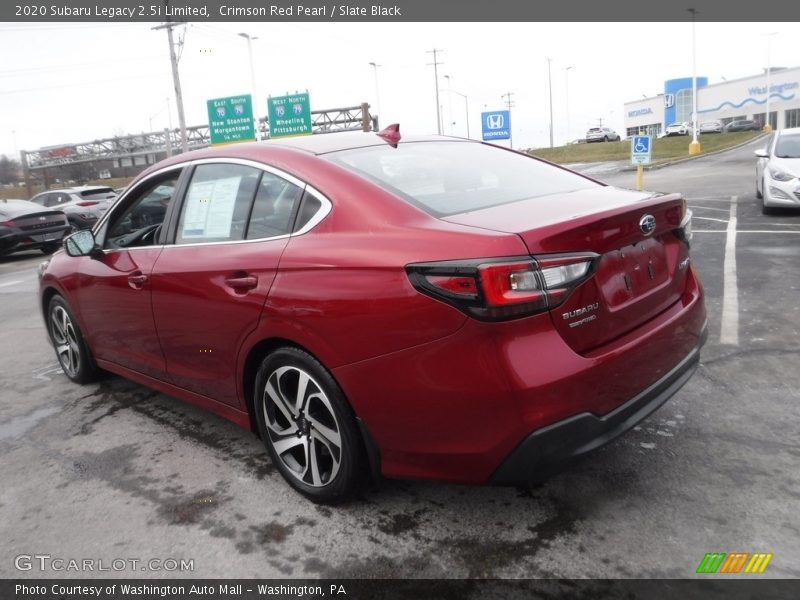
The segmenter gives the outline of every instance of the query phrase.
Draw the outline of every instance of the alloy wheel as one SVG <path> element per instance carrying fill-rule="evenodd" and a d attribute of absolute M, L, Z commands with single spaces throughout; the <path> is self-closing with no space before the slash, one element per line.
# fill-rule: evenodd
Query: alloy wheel
<path fill-rule="evenodd" d="M 342 461 L 342 439 L 341 430 L 330 400 L 323 389 L 308 372 L 293 366 L 283 366 L 272 372 L 266 381 L 263 400 L 264 421 L 267 427 L 271 445 L 276 455 L 291 475 L 304 484 L 317 488 L 326 486 L 335 479 Z"/>
<path fill-rule="evenodd" d="M 81 366 L 81 357 L 80 346 L 74 324 L 64 307 L 57 305 L 52 310 L 50 316 L 50 328 L 58 359 L 62 367 L 69 377 L 73 377 L 77 376 Z"/>

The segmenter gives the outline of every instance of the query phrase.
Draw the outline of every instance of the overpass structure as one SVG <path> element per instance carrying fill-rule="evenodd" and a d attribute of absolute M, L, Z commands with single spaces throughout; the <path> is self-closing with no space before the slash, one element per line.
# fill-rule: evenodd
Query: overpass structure
<path fill-rule="evenodd" d="M 32 196 L 31 173 L 38 172 L 45 183 L 45 189 L 49 187 L 48 169 L 104 161 L 128 161 L 136 165 L 151 164 L 159 156 L 170 156 L 181 151 L 182 142 L 179 129 L 166 129 L 159 131 L 121 136 L 73 144 L 65 144 L 28 151 L 21 151 L 20 155 L 28 196 Z M 368 102 L 361 105 L 331 109 L 311 111 L 312 121 L 312 134 L 324 134 L 355 130 L 378 131 L 378 116 L 370 114 Z M 186 128 L 188 150 L 200 149 L 210 145 L 209 125 L 201 125 Z M 267 118 L 258 121 L 257 134 L 260 139 L 269 139 L 269 124 Z"/>

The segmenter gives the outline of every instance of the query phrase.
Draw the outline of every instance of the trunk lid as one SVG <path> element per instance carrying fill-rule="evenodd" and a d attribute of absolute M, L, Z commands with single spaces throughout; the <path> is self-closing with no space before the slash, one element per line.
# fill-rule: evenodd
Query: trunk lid
<path fill-rule="evenodd" d="M 685 203 L 679 194 L 660 195 L 605 187 L 530 199 L 443 218 L 449 222 L 520 235 L 532 256 L 578 252 L 593 252 L 599 255 L 592 275 L 572 291 L 565 301 L 550 311 L 555 326 L 566 342 L 577 352 L 586 352 L 623 335 L 654 317 L 679 300 L 684 290 L 688 263 L 688 246 L 673 232 L 680 227 Z M 650 234 L 644 233 L 642 224 L 648 215 L 656 221 Z"/>

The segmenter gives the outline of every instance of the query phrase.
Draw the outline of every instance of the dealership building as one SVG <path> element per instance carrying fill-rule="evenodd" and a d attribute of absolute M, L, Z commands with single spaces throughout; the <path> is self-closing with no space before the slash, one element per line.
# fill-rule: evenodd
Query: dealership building
<path fill-rule="evenodd" d="M 718 119 L 725 124 L 733 120 L 752 119 L 764 125 L 767 96 L 766 73 L 708 85 L 708 77 L 697 77 L 697 124 Z M 666 80 L 663 93 L 656 96 L 628 102 L 624 106 L 626 136 L 641 134 L 657 135 L 664 131 L 666 126 L 675 122 L 692 121 L 692 77 Z M 800 67 L 788 68 L 773 68 L 770 73 L 769 116 L 773 130 L 800 126 Z"/>

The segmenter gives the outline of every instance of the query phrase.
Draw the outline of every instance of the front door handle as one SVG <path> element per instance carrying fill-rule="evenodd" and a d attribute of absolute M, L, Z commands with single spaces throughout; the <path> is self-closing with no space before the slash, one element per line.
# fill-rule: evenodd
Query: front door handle
<path fill-rule="evenodd" d="M 128 282 L 130 287 L 134 289 L 141 289 L 148 280 L 148 276 L 139 272 L 135 272 L 128 276 Z"/>
<path fill-rule="evenodd" d="M 225 282 L 227 286 L 232 288 L 237 291 L 240 291 L 252 289 L 256 287 L 258 283 L 258 278 L 255 276 L 245 276 L 241 277 L 226 278 Z"/>

